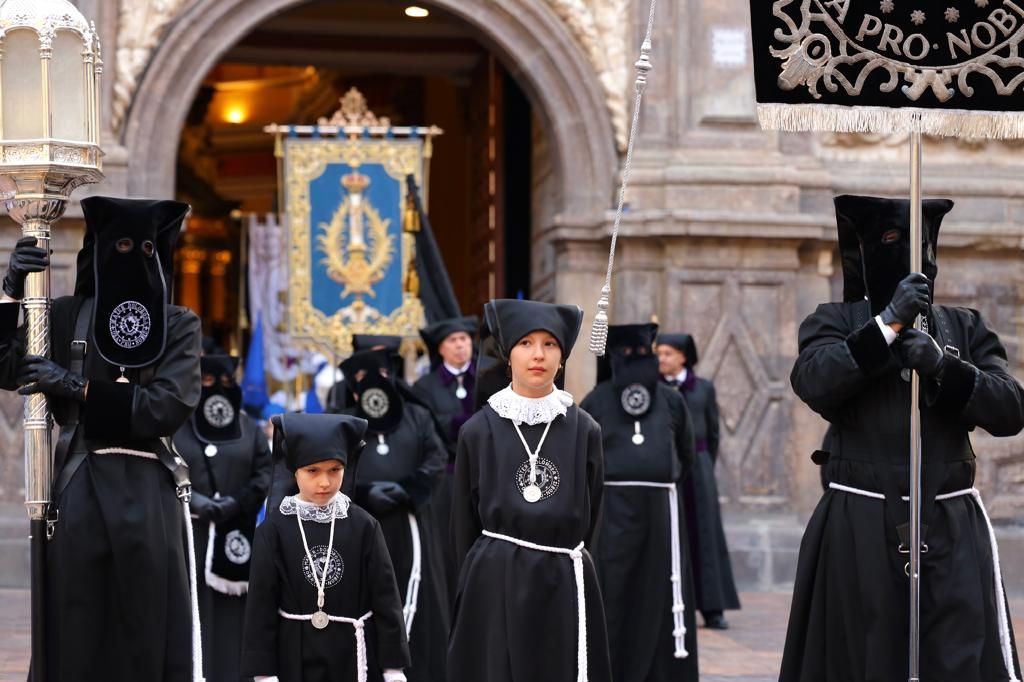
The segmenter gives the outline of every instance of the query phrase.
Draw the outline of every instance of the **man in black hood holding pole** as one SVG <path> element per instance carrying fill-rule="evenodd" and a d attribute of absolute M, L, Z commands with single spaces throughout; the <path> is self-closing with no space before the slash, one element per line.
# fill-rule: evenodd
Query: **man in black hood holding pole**
<path fill-rule="evenodd" d="M 45 268 L 49 256 L 28 239 L 17 242 L 4 283 L 4 301 L 0 306 L 0 388 L 26 394 L 45 393 L 61 430 L 55 454 L 52 502 L 48 517 L 47 578 L 47 682 L 113 681 L 182 682 L 201 676 L 190 602 L 190 576 L 186 561 L 187 502 L 190 491 L 186 466 L 168 447 L 169 439 L 197 407 L 200 395 L 200 323 L 194 312 L 170 305 L 173 270 L 173 249 L 189 206 L 176 202 L 93 197 L 81 201 L 87 225 L 74 295 L 54 300 L 52 310 L 52 359 L 24 355 L 24 332 L 16 324 L 26 274 Z"/>
<path fill-rule="evenodd" d="M 931 304 L 937 270 L 936 247 L 940 223 L 954 204 L 946 200 L 923 201 L 923 245 L 910 244 L 910 201 L 842 195 L 835 200 L 845 283 L 843 303 L 824 303 L 800 325 L 798 357 L 790 377 L 795 393 L 834 427 L 827 467 L 828 488 L 809 521 L 801 545 L 780 682 L 906 680 L 908 665 L 909 523 L 907 445 L 910 440 L 911 369 L 921 376 L 922 506 L 920 679 L 966 682 L 1003 682 L 1020 679 L 995 535 L 975 484 L 975 456 L 968 433 L 979 426 L 994 436 L 1012 436 L 1024 429 L 1024 390 L 1008 371 L 1005 349 L 977 311 Z M 923 273 L 910 273 L 910 249 L 924 248 Z M 922 331 L 912 328 L 917 315 L 923 316 Z"/>

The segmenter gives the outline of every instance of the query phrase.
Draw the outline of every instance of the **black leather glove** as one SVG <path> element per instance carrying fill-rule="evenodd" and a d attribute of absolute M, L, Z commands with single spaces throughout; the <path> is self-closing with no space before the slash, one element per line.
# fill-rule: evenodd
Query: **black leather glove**
<path fill-rule="evenodd" d="M 387 483 L 373 483 L 370 488 L 366 496 L 365 503 L 367 510 L 376 515 L 384 514 L 392 511 L 397 507 L 397 503 L 392 498 L 386 491 Z"/>
<path fill-rule="evenodd" d="M 911 273 L 899 283 L 888 306 L 880 313 L 882 323 L 888 325 L 896 322 L 906 327 L 913 324 L 918 314 L 924 314 L 927 310 L 930 303 L 930 283 L 927 277 L 920 273 Z"/>
<path fill-rule="evenodd" d="M 85 397 L 87 382 L 85 378 L 60 366 L 51 360 L 40 356 L 26 355 L 20 362 L 18 371 L 17 382 L 20 387 L 17 392 L 22 395 L 41 393 L 54 397 L 84 401 Z"/>
<path fill-rule="evenodd" d="M 945 354 L 932 337 L 923 331 L 909 328 L 901 332 L 899 339 L 899 353 L 903 367 L 916 370 L 922 377 L 937 378 L 941 377 L 945 362 Z"/>
<path fill-rule="evenodd" d="M 212 499 L 210 518 L 214 523 L 222 523 L 232 520 L 241 514 L 241 505 L 236 499 L 230 496 Z"/>
<path fill-rule="evenodd" d="M 203 496 L 193 492 L 189 505 L 191 514 L 195 516 L 198 520 L 205 523 L 211 521 L 214 510 L 213 500 L 209 497 Z"/>
<path fill-rule="evenodd" d="M 381 482 L 377 485 L 381 486 L 382 493 L 388 497 L 396 507 L 407 505 L 410 501 L 410 497 L 403 487 L 399 484 L 395 482 Z"/>
<path fill-rule="evenodd" d="M 9 266 L 3 280 L 3 290 L 9 297 L 19 300 L 24 296 L 24 288 L 27 275 L 31 273 L 42 272 L 49 264 L 49 255 L 45 249 L 38 247 L 36 237 L 24 237 L 18 240 L 10 257 Z"/>

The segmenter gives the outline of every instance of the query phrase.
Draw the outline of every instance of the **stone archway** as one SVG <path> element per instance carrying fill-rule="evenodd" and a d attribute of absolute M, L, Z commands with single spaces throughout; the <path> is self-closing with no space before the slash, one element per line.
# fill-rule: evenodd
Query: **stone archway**
<path fill-rule="evenodd" d="M 611 122 L 597 76 L 565 26 L 549 9 L 531 0 L 429 0 L 431 4 L 458 16 L 478 31 L 481 40 L 498 55 L 529 96 L 547 132 L 554 174 L 552 215 L 561 214 L 598 223 L 611 202 L 618 165 Z M 259 24 L 278 12 L 303 4 L 306 0 L 208 0 L 194 2 L 179 15 L 161 42 L 143 76 L 124 128 L 124 142 L 129 160 L 128 193 L 134 196 L 173 196 L 175 185 L 175 168 L 180 132 L 194 94 L 208 71 L 228 49 Z"/>

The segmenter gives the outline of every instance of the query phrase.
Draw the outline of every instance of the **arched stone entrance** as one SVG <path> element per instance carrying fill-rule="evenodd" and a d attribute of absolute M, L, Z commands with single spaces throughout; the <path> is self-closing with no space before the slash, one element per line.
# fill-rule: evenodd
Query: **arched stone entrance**
<path fill-rule="evenodd" d="M 596 75 L 564 25 L 547 8 L 525 0 L 431 0 L 431 4 L 461 18 L 477 30 L 481 41 L 496 52 L 530 98 L 548 136 L 553 172 L 549 215 L 572 215 L 574 224 L 582 220 L 598 223 L 611 201 L 618 164 L 609 114 Z M 154 54 L 142 78 L 124 128 L 123 139 L 129 162 L 127 189 L 131 196 L 173 196 L 175 184 L 175 165 L 181 128 L 192 100 L 206 73 L 231 46 L 256 26 L 274 14 L 302 4 L 306 0 L 198 0 L 181 12 Z"/>

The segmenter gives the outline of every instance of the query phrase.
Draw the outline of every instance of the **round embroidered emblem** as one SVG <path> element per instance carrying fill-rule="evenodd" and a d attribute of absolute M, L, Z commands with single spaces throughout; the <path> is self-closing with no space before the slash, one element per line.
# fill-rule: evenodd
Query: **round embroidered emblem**
<path fill-rule="evenodd" d="M 621 394 L 621 404 L 626 413 L 632 416 L 640 416 L 644 414 L 649 410 L 651 403 L 651 395 L 647 388 L 641 384 L 631 384 L 624 389 Z"/>
<path fill-rule="evenodd" d="M 251 554 L 251 545 L 248 539 L 238 530 L 232 530 L 225 536 L 225 554 L 228 560 L 237 565 L 241 565 L 246 563 L 250 560 Z"/>
<path fill-rule="evenodd" d="M 126 349 L 130 349 L 138 347 L 148 339 L 151 329 L 151 317 L 146 307 L 135 301 L 125 301 L 116 307 L 111 314 L 109 321 L 109 332 L 114 342 L 119 346 Z"/>
<path fill-rule="evenodd" d="M 316 567 L 316 573 L 315 578 L 307 555 L 302 558 L 302 571 L 307 580 L 314 588 L 319 587 L 317 583 L 322 576 L 327 555 L 327 547 L 323 545 L 317 545 L 309 549 Z M 325 589 L 335 586 L 342 578 L 344 571 L 344 562 L 336 549 L 332 549 L 326 582 Z"/>
<path fill-rule="evenodd" d="M 560 474 L 554 463 L 546 458 L 538 458 L 536 466 L 537 476 L 534 486 L 540 489 L 540 496 L 536 501 L 548 499 L 557 492 L 560 482 Z M 525 494 L 526 489 L 531 485 L 530 478 L 530 466 L 529 461 L 525 461 L 518 468 L 516 472 L 516 486 L 521 494 Z"/>
<path fill-rule="evenodd" d="M 223 428 L 232 423 L 235 417 L 235 411 L 230 401 L 223 396 L 219 395 L 214 395 L 207 399 L 203 406 L 203 414 L 208 423 L 217 428 Z"/>
<path fill-rule="evenodd" d="M 381 418 L 387 414 L 390 406 L 390 401 L 387 394 L 384 390 L 377 388 L 370 388 L 363 392 L 360 398 L 360 403 L 363 411 L 370 417 L 376 419 Z"/>

